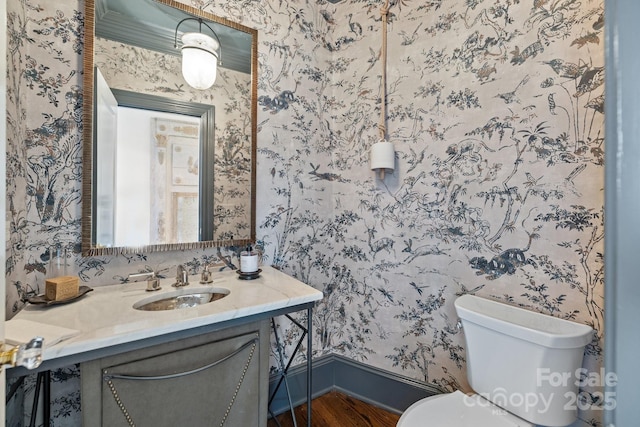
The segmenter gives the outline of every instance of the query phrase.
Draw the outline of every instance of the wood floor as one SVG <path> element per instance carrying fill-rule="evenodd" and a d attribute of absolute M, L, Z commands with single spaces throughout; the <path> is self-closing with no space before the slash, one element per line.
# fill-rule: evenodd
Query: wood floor
<path fill-rule="evenodd" d="M 395 427 L 400 416 L 377 407 L 368 404 L 341 393 L 333 391 L 325 394 L 313 400 L 312 405 L 312 427 Z M 307 419 L 307 408 L 305 404 L 295 408 L 296 418 L 299 427 L 306 427 Z M 277 417 L 281 427 L 294 427 L 290 413 L 286 412 Z M 271 418 L 268 422 L 268 427 L 279 427 L 275 421 Z"/>

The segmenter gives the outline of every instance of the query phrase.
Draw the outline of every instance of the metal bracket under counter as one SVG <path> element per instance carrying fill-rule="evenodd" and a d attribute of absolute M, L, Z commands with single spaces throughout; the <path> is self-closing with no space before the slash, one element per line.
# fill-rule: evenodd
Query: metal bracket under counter
<path fill-rule="evenodd" d="M 312 414 L 311 410 L 312 394 L 312 356 L 313 352 L 312 343 L 312 308 L 308 308 L 307 319 L 307 328 L 288 314 L 284 314 L 286 318 L 303 331 L 302 335 L 298 341 L 295 348 L 286 363 L 285 363 L 274 318 L 271 318 L 271 323 L 276 343 L 276 347 L 278 351 L 277 358 L 280 370 L 277 384 L 269 396 L 268 406 L 269 412 L 273 420 L 280 426 L 280 423 L 271 409 L 272 403 L 280 387 L 284 382 L 289 405 L 289 411 L 291 415 L 294 427 L 298 427 L 293 404 L 291 397 L 288 380 L 287 376 L 292 363 L 301 346 L 306 336 L 308 341 L 307 352 L 307 393 L 306 397 L 307 411 L 307 427 L 311 427 L 311 422 Z"/>

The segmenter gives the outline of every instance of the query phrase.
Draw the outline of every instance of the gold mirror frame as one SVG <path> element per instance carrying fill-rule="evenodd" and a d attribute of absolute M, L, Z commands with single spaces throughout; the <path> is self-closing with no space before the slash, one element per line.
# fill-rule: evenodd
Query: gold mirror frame
<path fill-rule="evenodd" d="M 256 30 L 218 16 L 172 0 L 153 0 L 156 2 L 182 11 L 193 16 L 202 18 L 250 34 L 252 38 L 251 49 L 251 154 L 252 162 L 251 179 L 250 239 L 201 241 L 193 242 L 147 245 L 132 247 L 97 247 L 93 245 L 92 227 L 93 223 L 93 167 L 94 145 L 93 147 L 94 63 L 95 20 L 95 5 L 94 0 L 85 0 L 85 29 L 83 69 L 83 177 L 82 192 L 82 256 L 90 256 L 109 255 L 195 249 L 204 248 L 230 246 L 244 246 L 255 243 L 256 229 L 255 221 L 256 205 L 256 194 L 257 114 L 257 52 L 258 34 Z"/>

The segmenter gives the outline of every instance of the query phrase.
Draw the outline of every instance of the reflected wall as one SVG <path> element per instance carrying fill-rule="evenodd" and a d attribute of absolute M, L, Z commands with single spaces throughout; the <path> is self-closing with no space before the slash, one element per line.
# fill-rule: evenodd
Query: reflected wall
<path fill-rule="evenodd" d="M 215 109 L 214 158 L 214 175 L 208 189 L 214 196 L 214 233 L 213 240 L 241 240 L 250 238 L 251 204 L 251 75 L 219 67 L 215 85 L 210 90 L 202 91 L 189 87 L 182 79 L 180 58 L 142 48 L 97 37 L 95 41 L 94 61 L 110 88 L 124 90 L 142 94 L 157 95 L 180 101 L 214 105 Z M 163 227 L 156 220 L 156 227 Z M 157 244 L 150 241 L 142 244 Z"/>

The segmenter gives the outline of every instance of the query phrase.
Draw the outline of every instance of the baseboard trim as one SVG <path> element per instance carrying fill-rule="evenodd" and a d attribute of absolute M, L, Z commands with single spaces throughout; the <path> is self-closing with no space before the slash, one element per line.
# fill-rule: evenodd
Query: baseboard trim
<path fill-rule="evenodd" d="M 423 383 L 419 381 L 355 361 L 339 355 L 328 355 L 313 360 L 312 366 L 312 394 L 314 398 L 335 390 L 395 413 L 401 413 L 409 406 L 416 401 L 443 392 L 437 386 Z M 306 363 L 290 369 L 287 378 L 293 408 L 306 402 Z M 286 386 L 283 382 L 272 402 L 270 408 L 272 412 L 277 415 L 288 410 L 290 406 L 286 391 Z M 276 374 L 271 376 L 269 388 L 270 395 L 275 388 L 280 377 Z"/>

